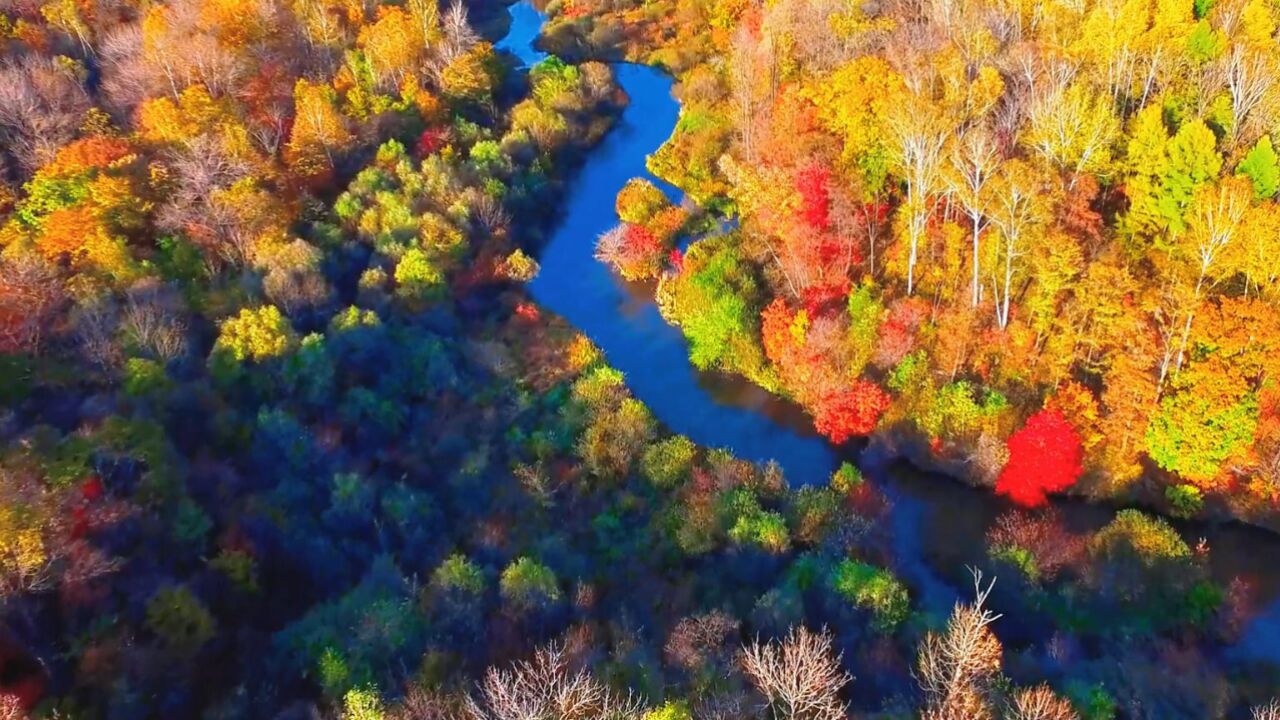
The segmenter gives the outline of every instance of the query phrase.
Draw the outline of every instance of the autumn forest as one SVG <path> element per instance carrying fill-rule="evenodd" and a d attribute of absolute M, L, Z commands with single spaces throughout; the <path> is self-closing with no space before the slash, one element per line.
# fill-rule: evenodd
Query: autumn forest
<path fill-rule="evenodd" d="M 1280 720 L 1280 149 L 1280 1 L 1252 0 L 0 0 L 0 720 Z"/>

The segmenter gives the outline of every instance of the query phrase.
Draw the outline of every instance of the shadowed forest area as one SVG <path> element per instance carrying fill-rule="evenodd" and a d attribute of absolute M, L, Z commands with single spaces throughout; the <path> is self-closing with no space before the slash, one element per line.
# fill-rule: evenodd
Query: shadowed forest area
<path fill-rule="evenodd" d="M 0 0 L 0 719 L 512 720 L 1280 720 L 1280 386 L 1278 79 L 1280 6 L 1268 0 L 558 0 L 510 5 L 494 0 Z"/>

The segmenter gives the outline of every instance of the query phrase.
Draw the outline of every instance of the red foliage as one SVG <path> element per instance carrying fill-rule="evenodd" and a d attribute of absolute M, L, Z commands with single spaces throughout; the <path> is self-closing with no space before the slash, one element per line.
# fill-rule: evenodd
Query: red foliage
<path fill-rule="evenodd" d="M 811 285 L 802 291 L 802 299 L 806 310 L 812 315 L 817 316 L 843 307 L 850 288 L 850 281 L 846 278 L 840 278 L 832 282 Z"/>
<path fill-rule="evenodd" d="M 833 443 L 840 444 L 855 436 L 867 436 L 875 427 L 881 414 L 888 408 L 891 398 L 885 391 L 870 381 L 858 379 L 849 388 L 823 396 L 815 410 L 815 426 L 818 431 L 829 438 Z"/>
<path fill-rule="evenodd" d="M 417 142 L 416 151 L 419 158 L 423 158 L 432 154 L 440 150 L 449 141 L 449 133 L 447 128 L 438 127 L 425 130 L 420 136 Z"/>
<path fill-rule="evenodd" d="M 102 496 L 104 490 L 102 482 L 98 476 L 92 475 L 87 478 L 81 485 L 81 493 L 83 498 L 88 502 L 92 502 L 98 499 Z"/>
<path fill-rule="evenodd" d="M 830 227 L 830 179 L 831 173 L 829 169 L 815 162 L 808 165 L 799 171 L 796 178 L 796 188 L 801 198 L 800 216 L 804 223 L 819 233 L 825 233 Z"/>
<path fill-rule="evenodd" d="M 668 261 L 674 272 L 678 274 L 683 270 L 684 255 L 679 248 L 673 248 L 668 255 Z"/>
<path fill-rule="evenodd" d="M 518 304 L 515 308 L 515 315 L 522 320 L 529 322 L 536 322 L 540 317 L 540 313 L 538 307 L 533 303 L 525 301 Z"/>
<path fill-rule="evenodd" d="M 916 347 L 916 331 L 929 313 L 928 303 L 920 298 L 914 297 L 897 300 L 890 308 L 888 316 L 880 328 L 876 351 L 872 359 L 877 366 L 886 368 L 895 366 Z"/>
<path fill-rule="evenodd" d="M 1010 458 L 996 481 L 996 492 L 1007 496 L 1016 504 L 1026 507 L 1036 507 L 1046 504 L 1048 493 L 1061 491 L 1073 485 L 1082 472 L 1082 449 L 1080 437 L 1072 425 L 1057 410 L 1047 409 L 1032 415 L 1023 427 L 1011 435 L 1006 443 Z"/>

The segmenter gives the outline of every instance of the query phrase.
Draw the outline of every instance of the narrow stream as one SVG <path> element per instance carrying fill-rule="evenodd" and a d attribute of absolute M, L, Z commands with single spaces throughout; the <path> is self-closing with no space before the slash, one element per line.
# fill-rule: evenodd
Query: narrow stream
<path fill-rule="evenodd" d="M 672 78 L 648 66 L 614 63 L 615 77 L 631 101 L 614 127 L 591 153 L 568 187 L 561 221 L 540 254 L 541 271 L 529 287 L 535 300 L 583 331 L 602 349 L 610 364 L 623 372 L 633 393 L 668 427 L 704 446 L 727 448 L 745 460 L 779 462 L 792 486 L 825 482 L 840 459 L 848 457 L 817 435 L 801 409 L 740 378 L 701 372 L 691 366 L 682 332 L 663 321 L 652 299 L 652 286 L 626 284 L 593 256 L 596 238 L 618 222 L 613 205 L 616 194 L 631 177 L 647 177 L 674 195 L 678 192 L 646 172 L 645 158 L 660 147 L 675 127 L 681 109 L 671 93 Z M 944 615 L 957 598 L 970 592 L 950 581 L 964 565 L 985 562 L 985 535 L 993 520 L 1011 506 L 992 494 L 899 462 L 864 464 L 863 471 L 889 497 L 894 571 L 911 586 L 916 604 L 931 612 Z M 1239 643 L 1222 653 L 1225 663 L 1256 660 L 1280 663 L 1280 562 L 1280 537 L 1234 524 L 1187 524 L 1179 526 L 1191 545 L 1204 537 L 1211 548 L 1211 575 L 1224 586 L 1237 576 L 1248 580 L 1254 589 L 1256 609 Z M 546 17 L 527 0 L 511 5 L 512 25 L 496 48 L 515 54 L 527 68 L 547 56 L 534 46 Z M 1072 528 L 1094 530 L 1109 522 L 1114 509 L 1066 499 L 1056 505 Z"/>

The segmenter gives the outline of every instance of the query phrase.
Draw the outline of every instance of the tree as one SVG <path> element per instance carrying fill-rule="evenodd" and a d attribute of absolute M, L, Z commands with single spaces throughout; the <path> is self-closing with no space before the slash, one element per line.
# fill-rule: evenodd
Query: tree
<path fill-rule="evenodd" d="M 295 119 L 286 150 L 286 161 L 303 177 L 323 178 L 331 171 L 335 154 L 343 151 L 353 142 L 353 137 L 347 127 L 347 121 L 338 108 L 336 94 L 332 88 L 322 83 L 316 83 L 300 78 L 294 87 Z"/>
<path fill-rule="evenodd" d="M 518 609 L 525 610 L 536 608 L 558 601 L 562 596 L 555 574 L 551 569 L 529 557 L 521 557 L 510 564 L 501 574 L 499 586 L 501 597 Z"/>
<path fill-rule="evenodd" d="M 948 156 L 949 170 L 944 176 L 949 190 L 969 217 L 971 228 L 971 305 L 976 308 L 980 302 L 980 236 L 986 224 L 984 220 L 988 196 L 985 190 L 997 168 L 999 160 L 996 143 L 990 132 L 981 127 L 968 131 L 950 145 Z"/>
<path fill-rule="evenodd" d="M 994 580 L 984 588 L 980 571 L 972 570 L 976 599 L 971 603 L 957 602 L 944 630 L 927 634 L 917 655 L 917 679 L 925 696 L 924 720 L 994 720 L 995 715 L 990 702 L 993 682 L 1000 674 L 1002 647 L 989 626 L 1001 617 L 985 608 L 985 603 L 994 586 Z"/>
<path fill-rule="evenodd" d="M 1012 434 L 1006 442 L 1009 459 L 997 479 L 996 492 L 1009 497 L 1016 504 L 1026 507 L 1037 507 L 1047 503 L 1046 493 L 1062 491 L 1070 487 L 1082 473 L 1082 450 L 1080 437 L 1075 429 L 1057 409 L 1045 409 L 1031 416 L 1021 429 Z"/>
<path fill-rule="evenodd" d="M 876 384 L 864 379 L 856 379 L 849 387 L 821 396 L 814 411 L 815 428 L 836 444 L 842 444 L 852 437 L 866 435 L 875 429 L 881 415 L 890 406 L 891 397 Z"/>
<path fill-rule="evenodd" d="M 255 308 L 243 308 L 236 316 L 223 321 L 214 349 L 215 353 L 225 352 L 238 363 L 250 360 L 259 362 L 282 356 L 296 344 L 296 335 L 289 321 L 275 306 L 268 305 Z"/>
<path fill-rule="evenodd" d="M 1236 172 L 1249 178 L 1253 185 L 1256 198 L 1260 200 L 1273 198 L 1280 189 L 1280 159 L 1274 149 L 1270 135 L 1263 135 L 1236 168 Z"/>
<path fill-rule="evenodd" d="M 766 697 L 774 720 L 842 720 L 846 715 L 846 705 L 839 699 L 839 691 L 853 680 L 841 667 L 841 656 L 832 652 L 832 638 L 826 632 L 814 633 L 802 626 L 792 628 L 783 640 L 776 642 L 762 643 L 757 640 L 743 647 L 741 662 L 743 670 L 752 683 Z"/>
<path fill-rule="evenodd" d="M 991 194 L 989 217 L 998 230 L 1000 241 L 997 254 L 1001 262 L 999 269 L 993 267 L 993 284 L 996 295 L 995 311 L 998 324 L 1002 329 L 1008 326 L 1010 318 L 1010 306 L 1014 289 L 1016 262 L 1027 253 L 1034 233 L 1047 220 L 1046 193 L 1047 188 L 1034 167 L 1019 161 L 1010 161 L 1003 166 L 990 186 Z"/>
<path fill-rule="evenodd" d="M 900 212 L 905 214 L 905 222 L 908 239 L 907 278 L 907 295 L 913 294 L 916 267 L 920 245 L 923 240 L 927 226 L 934 213 L 937 201 L 934 195 L 939 188 L 942 148 L 954 129 L 945 121 L 941 112 L 928 100 L 916 95 L 908 95 L 906 99 L 892 109 L 892 126 L 897 145 L 897 153 L 894 157 L 894 168 L 905 184 L 906 192 Z"/>
<path fill-rule="evenodd" d="M 1005 720 L 1079 720 L 1079 716 L 1069 701 L 1057 695 L 1046 685 L 1040 685 L 1030 688 L 1023 688 L 1014 692 L 1013 700 Z"/>
<path fill-rule="evenodd" d="M 562 647 L 553 644 L 535 652 L 531 660 L 518 661 L 508 669 L 490 668 L 478 684 L 478 693 L 467 700 L 466 711 L 471 720 L 527 720 L 531 718 L 555 718 L 559 720 L 595 720 L 600 717 L 618 720 L 640 720 L 642 714 L 640 705 L 634 698 L 617 695 L 585 669 L 572 670 L 569 656 Z"/>

